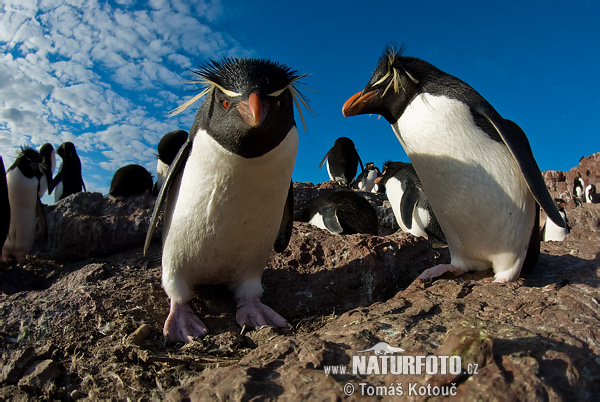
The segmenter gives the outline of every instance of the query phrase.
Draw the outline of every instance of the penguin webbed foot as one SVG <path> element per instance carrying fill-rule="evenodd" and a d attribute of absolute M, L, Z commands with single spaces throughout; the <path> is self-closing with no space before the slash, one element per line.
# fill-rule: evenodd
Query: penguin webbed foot
<path fill-rule="evenodd" d="M 259 297 L 254 297 L 249 299 L 244 299 L 238 300 L 237 305 L 236 320 L 240 326 L 244 326 L 255 328 L 260 328 L 265 326 L 288 327 L 289 325 L 287 320 L 274 311 L 274 310 L 260 302 Z"/>
<path fill-rule="evenodd" d="M 427 269 L 420 274 L 416 279 L 423 281 L 430 280 L 438 277 L 448 272 L 452 273 L 456 278 L 466 272 L 462 269 L 455 266 L 451 264 L 440 264 L 433 267 Z"/>
<path fill-rule="evenodd" d="M 181 342 L 188 343 L 205 335 L 208 331 L 206 326 L 198 317 L 187 303 L 181 302 L 175 302 L 171 301 L 171 309 L 169 315 L 166 320 L 164 325 L 163 334 L 165 337 L 165 343 L 176 342 Z"/>

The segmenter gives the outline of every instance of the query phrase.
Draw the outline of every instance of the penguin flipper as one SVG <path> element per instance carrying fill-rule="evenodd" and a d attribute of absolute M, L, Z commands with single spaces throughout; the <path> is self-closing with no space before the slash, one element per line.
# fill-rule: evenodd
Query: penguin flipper
<path fill-rule="evenodd" d="M 319 171 L 327 159 L 330 151 L 332 150 L 330 149 L 325 155 L 322 160 L 319 166 Z"/>
<path fill-rule="evenodd" d="M 193 139 L 188 139 L 179 151 L 170 167 L 165 180 L 157 198 L 155 204 L 144 245 L 144 254 L 145 256 L 151 242 L 152 236 L 157 225 L 160 212 L 167 199 L 168 192 L 176 177 L 180 174 L 186 163 L 192 148 Z"/>
<path fill-rule="evenodd" d="M 47 242 L 48 236 L 48 226 L 47 219 L 44 208 L 39 197 L 37 197 L 36 208 L 36 213 L 38 217 L 40 223 L 41 235 L 43 240 Z"/>
<path fill-rule="evenodd" d="M 401 214 L 401 218 L 405 225 L 408 229 L 412 229 L 413 213 L 416 204 L 420 197 L 418 192 L 411 186 L 407 186 L 406 190 L 402 194 L 400 206 Z"/>
<path fill-rule="evenodd" d="M 293 227 L 294 215 L 294 198 L 293 183 L 291 181 L 286 202 L 283 213 L 282 220 L 274 245 L 274 250 L 278 253 L 283 252 L 287 247 L 290 241 Z"/>
<path fill-rule="evenodd" d="M 490 115 L 483 113 L 483 115 L 492 125 L 498 133 L 516 161 L 521 171 L 532 194 L 538 203 L 544 210 L 553 222 L 564 229 L 565 224 L 548 191 L 526 136 L 522 129 L 515 123 L 511 120 L 505 119 L 496 114 Z"/>
<path fill-rule="evenodd" d="M 328 209 L 323 213 L 323 222 L 328 231 L 335 234 L 343 234 L 343 229 L 337 215 L 336 210 L 334 206 L 331 206 L 326 208 Z"/>
<path fill-rule="evenodd" d="M 58 183 L 62 181 L 64 176 L 64 172 L 61 170 L 48 184 L 48 192 L 49 196 L 53 191 L 54 189 L 58 184 Z"/>

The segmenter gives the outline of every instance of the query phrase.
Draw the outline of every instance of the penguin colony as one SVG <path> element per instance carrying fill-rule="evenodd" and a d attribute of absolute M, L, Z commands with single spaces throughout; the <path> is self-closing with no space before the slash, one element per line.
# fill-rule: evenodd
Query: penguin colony
<path fill-rule="evenodd" d="M 108 195 L 121 202 L 134 195 L 152 192 L 157 198 L 144 248 L 146 254 L 163 208 L 162 257 L 162 285 L 170 301 L 170 311 L 162 330 L 168 342 L 187 342 L 207 334 L 208 328 L 190 307 L 194 285 L 228 284 L 237 302 L 236 320 L 241 327 L 288 326 L 286 319 L 259 301 L 263 294 L 261 275 L 272 250 L 283 252 L 289 243 L 294 220 L 307 222 L 337 235 L 378 232 L 377 212 L 362 193 L 386 193 L 401 231 L 448 245 L 452 262 L 425 270 L 418 278 L 431 279 L 448 272 L 458 275 L 468 271 L 493 268 L 495 282 L 512 281 L 536 263 L 540 250 L 540 240 L 563 240 L 568 231 L 564 200 L 551 200 L 524 133 L 517 124 L 504 118 L 469 85 L 422 60 L 386 48 L 364 89 L 348 99 L 342 107 L 343 115 L 377 114 L 386 118 L 412 163 L 386 161 L 381 172 L 372 161 L 364 165 L 351 138 L 338 137 L 322 159 L 319 169 L 326 163 L 329 178 L 340 188 L 321 194 L 295 214 L 292 176 L 299 139 L 294 114 L 294 104 L 304 125 L 300 105 L 311 111 L 307 100 L 299 90 L 299 81 L 305 76 L 282 64 L 268 60 L 227 58 L 209 61 L 194 72 L 204 89 L 172 113 L 179 113 L 204 96 L 189 132 L 180 129 L 165 134 L 157 147 L 156 184 L 150 172 L 140 165 L 127 165 L 115 171 Z M 23 262 L 34 241 L 37 218 L 44 232 L 45 216 L 40 197 L 54 193 L 55 202 L 85 189 L 80 160 L 73 143 L 65 142 L 55 151 L 51 144 L 44 144 L 39 151 L 24 147 L 6 173 L 0 156 L 0 237 L 3 261 Z M 573 184 L 573 197 L 578 205 L 599 202 L 594 184 L 577 177 Z M 540 207 L 548 217 L 544 228 L 539 232 Z M 63 160 L 56 176 L 56 152 Z"/>

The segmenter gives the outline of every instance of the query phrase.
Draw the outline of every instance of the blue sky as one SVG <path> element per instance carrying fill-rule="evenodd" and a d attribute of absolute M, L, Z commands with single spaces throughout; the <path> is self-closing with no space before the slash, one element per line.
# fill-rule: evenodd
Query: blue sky
<path fill-rule="evenodd" d="M 363 88 L 386 44 L 407 44 L 406 54 L 424 59 L 473 86 L 505 117 L 517 122 L 526 132 L 541 170 L 569 170 L 584 156 L 600 151 L 600 137 L 596 123 L 600 107 L 600 81 L 597 77 L 600 3 L 592 1 L 505 1 L 496 3 L 480 1 L 348 1 L 338 2 L 314 1 L 291 2 L 198 0 L 102 1 L 3 0 L 0 4 L 0 151 L 8 168 L 22 144 L 38 148 L 47 141 L 58 147 L 63 141 L 74 141 L 82 161 L 87 190 L 106 193 L 115 169 L 130 163 L 142 164 L 155 175 L 156 146 L 162 135 L 174 129 L 190 129 L 197 106 L 171 119 L 166 114 L 195 94 L 185 82 L 192 77 L 187 70 L 211 58 L 230 56 L 270 58 L 311 76 L 302 81 L 315 92 L 305 91 L 317 116 L 305 115 L 309 132 L 300 132 L 300 144 L 293 179 L 297 181 L 328 181 L 326 169 L 318 170 L 319 162 L 338 136 L 353 138 L 363 162 L 373 161 L 379 168 L 385 160 L 409 161 L 386 121 L 375 116 L 342 117 L 341 108 L 346 99 Z"/>

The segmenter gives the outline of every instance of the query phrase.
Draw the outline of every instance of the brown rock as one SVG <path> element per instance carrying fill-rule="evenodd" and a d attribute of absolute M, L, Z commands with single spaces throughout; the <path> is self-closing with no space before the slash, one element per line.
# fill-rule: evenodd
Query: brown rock
<path fill-rule="evenodd" d="M 19 382 L 19 388 L 27 392 L 38 392 L 48 383 L 58 378 L 61 374 L 61 368 L 52 360 L 44 360 L 35 362 L 29 367 Z"/>
<path fill-rule="evenodd" d="M 2 372 L 3 382 L 10 384 L 17 384 L 17 383 L 25 371 L 28 366 L 36 357 L 36 353 L 34 347 L 28 347 L 21 350 L 17 351 L 15 355 L 4 365 Z"/>

